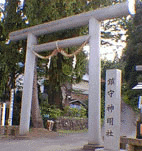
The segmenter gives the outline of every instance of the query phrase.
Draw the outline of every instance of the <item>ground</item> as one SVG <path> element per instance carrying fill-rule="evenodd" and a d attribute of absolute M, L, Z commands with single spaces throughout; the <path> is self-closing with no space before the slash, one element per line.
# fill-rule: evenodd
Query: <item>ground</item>
<path fill-rule="evenodd" d="M 29 135 L 28 135 L 24 137 L 19 136 L 17 137 L 10 137 L 4 136 L 6 137 L 1 137 L 0 144 L 0 150 L 5 151 L 45 151 L 82 151 L 83 146 L 86 144 L 87 144 L 87 134 L 86 132 L 82 133 L 67 133 L 49 132 L 48 130 L 44 129 L 31 129 Z"/>
<path fill-rule="evenodd" d="M 30 133 L 25 136 L 21 136 L 17 135 L 19 136 L 13 136 L 3 135 L 1 136 L 0 134 L 0 140 L 15 139 L 31 139 L 46 138 L 53 138 L 58 136 L 62 134 L 61 133 L 52 131 L 51 132 L 46 129 L 42 128 L 31 128 L 29 132 Z"/>
<path fill-rule="evenodd" d="M 45 138 L 43 137 L 47 138 L 56 137 L 60 134 L 57 132 L 53 132 L 55 131 L 50 132 L 46 129 L 42 128 L 32 128 L 31 130 L 30 128 L 30 132 L 27 136 L 27 137 L 32 138 L 42 138 L 40 137 Z"/>
<path fill-rule="evenodd" d="M 88 135 L 86 131 L 86 129 L 84 133 L 83 131 L 75 133 L 71 133 L 66 131 L 63 131 L 66 133 L 56 132 L 50 132 L 46 129 L 42 129 L 38 128 L 39 129 L 30 129 L 30 133 L 26 136 L 20 136 L 16 137 L 10 136 L 0 137 L 0 151 L 91 151 L 89 150 L 83 150 L 83 146 L 87 144 L 88 144 Z M 103 151 L 102 149 L 98 149 L 95 151 Z M 125 151 L 123 150 L 122 150 L 120 151 Z"/>

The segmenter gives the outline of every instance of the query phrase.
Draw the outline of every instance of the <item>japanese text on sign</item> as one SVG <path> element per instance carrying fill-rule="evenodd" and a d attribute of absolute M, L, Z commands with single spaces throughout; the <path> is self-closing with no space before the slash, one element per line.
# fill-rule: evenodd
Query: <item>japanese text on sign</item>
<path fill-rule="evenodd" d="M 108 94 L 111 98 L 112 97 L 114 92 L 115 91 L 111 90 L 109 92 L 108 90 Z"/>
<path fill-rule="evenodd" d="M 114 78 L 110 78 L 108 81 L 108 85 L 113 85 L 114 83 Z"/>
<path fill-rule="evenodd" d="M 106 79 L 105 88 L 106 86 L 105 95 L 105 123 L 104 140 L 104 150 L 109 151 L 116 151 L 120 150 L 120 134 L 121 114 L 120 116 L 121 108 L 121 104 L 120 106 L 121 100 L 121 71 L 118 69 L 108 69 L 106 73 Z"/>
<path fill-rule="evenodd" d="M 112 130 L 108 130 L 107 129 L 106 136 L 113 136 L 113 131 Z"/>
<path fill-rule="evenodd" d="M 114 105 L 112 104 L 107 106 L 107 110 L 108 112 L 112 112 L 114 109 Z"/>
<path fill-rule="evenodd" d="M 106 123 L 110 125 L 111 126 L 113 126 L 114 122 L 114 118 L 112 117 L 110 117 L 106 119 Z M 111 105 L 107 105 L 107 106 L 106 110 L 111 113 L 112 113 L 113 109 L 114 111 L 114 106 L 112 103 Z M 109 80 L 108 78 L 107 84 L 111 86 L 112 85 L 114 84 L 114 78 L 110 78 Z M 106 136 L 113 136 L 113 131 L 110 129 L 106 131 Z M 115 91 L 111 89 L 106 93 L 110 96 L 109 97 L 113 98 L 112 97 Z"/>
<path fill-rule="evenodd" d="M 113 125 L 113 118 L 107 118 L 107 122 L 109 125 Z"/>

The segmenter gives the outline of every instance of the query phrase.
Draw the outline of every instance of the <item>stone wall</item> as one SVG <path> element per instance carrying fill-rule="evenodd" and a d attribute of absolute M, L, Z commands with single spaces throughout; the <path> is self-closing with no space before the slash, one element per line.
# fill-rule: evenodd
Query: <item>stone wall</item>
<path fill-rule="evenodd" d="M 142 139 L 133 138 L 121 137 L 120 142 L 122 143 L 120 144 L 125 144 L 127 146 L 126 149 L 128 151 L 142 151 Z"/>
<path fill-rule="evenodd" d="M 86 118 L 67 118 L 61 117 L 63 118 L 58 118 L 55 123 L 56 127 L 56 130 L 82 130 L 88 128 L 88 119 Z"/>
<path fill-rule="evenodd" d="M 1 126 L 0 129 L 0 135 L 10 135 L 15 136 L 19 134 L 19 126 Z"/>

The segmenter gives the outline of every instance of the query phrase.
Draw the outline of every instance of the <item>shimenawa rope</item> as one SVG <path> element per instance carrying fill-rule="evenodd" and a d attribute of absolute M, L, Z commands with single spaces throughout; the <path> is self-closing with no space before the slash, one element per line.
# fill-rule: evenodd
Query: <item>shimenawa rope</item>
<path fill-rule="evenodd" d="M 33 51 L 34 54 L 38 57 L 42 59 L 48 59 L 56 55 L 58 54 L 56 53 L 60 53 L 64 56 L 69 57 L 73 57 L 82 51 L 83 47 L 87 44 L 90 37 L 88 37 L 86 41 L 81 45 L 79 49 L 77 49 L 74 53 L 70 54 L 69 54 L 63 50 L 63 49 L 58 47 L 58 41 L 56 41 L 56 45 L 57 49 L 53 50 L 53 51 L 50 55 L 46 56 L 39 55 L 37 52 Z"/>

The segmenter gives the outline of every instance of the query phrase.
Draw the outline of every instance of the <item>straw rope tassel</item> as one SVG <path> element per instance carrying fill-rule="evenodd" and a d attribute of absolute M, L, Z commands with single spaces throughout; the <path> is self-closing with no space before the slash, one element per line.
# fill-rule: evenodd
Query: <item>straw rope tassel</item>
<path fill-rule="evenodd" d="M 48 69 L 50 68 L 51 60 L 51 55 L 49 58 L 49 61 L 47 65 Z"/>
<path fill-rule="evenodd" d="M 76 55 L 74 55 L 73 62 L 72 61 L 72 66 L 75 70 L 77 60 L 76 57 Z"/>

